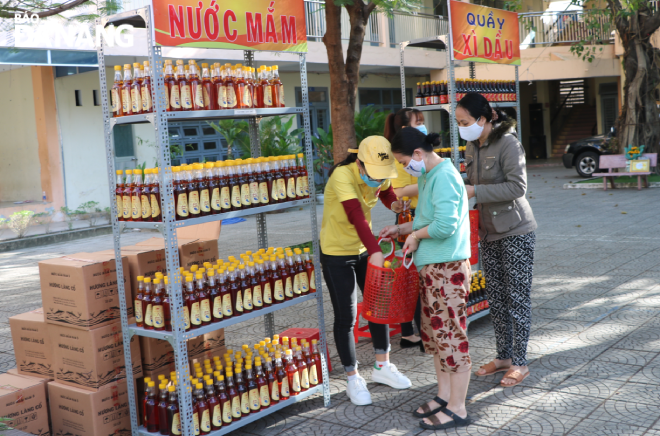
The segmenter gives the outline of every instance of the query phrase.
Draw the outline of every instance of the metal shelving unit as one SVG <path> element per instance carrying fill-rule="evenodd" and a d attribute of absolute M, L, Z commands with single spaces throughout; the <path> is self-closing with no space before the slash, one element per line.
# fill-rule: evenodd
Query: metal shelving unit
<path fill-rule="evenodd" d="M 112 223 L 116 259 L 121 258 L 121 234 L 124 228 L 150 228 L 159 230 L 164 238 L 167 270 L 170 280 L 172 332 L 150 331 L 128 324 L 122 263 L 117 262 L 117 275 L 127 383 L 133 436 L 153 434 L 138 426 L 135 392 L 130 349 L 130 338 L 135 335 L 167 340 L 173 346 L 177 376 L 182 434 L 186 436 L 194 436 L 192 420 L 193 415 L 187 345 L 188 339 L 257 317 L 264 316 L 266 334 L 274 335 L 274 312 L 311 300 L 316 300 L 320 337 L 320 348 L 323 383 L 305 392 L 231 424 L 209 434 L 216 436 L 225 434 L 317 393 L 323 393 L 325 406 L 330 406 L 330 396 L 321 276 L 315 195 L 307 199 L 180 221 L 175 220 L 172 171 L 169 149 L 168 121 L 240 118 L 248 120 L 252 157 L 262 156 L 257 125 L 262 117 L 281 115 L 302 115 L 305 138 L 304 144 L 310 192 L 315 193 L 306 64 L 306 53 L 299 53 L 302 99 L 302 107 L 176 112 L 166 112 L 166 96 L 164 84 L 162 47 L 155 44 L 153 9 L 147 7 L 97 19 L 96 24 L 103 26 L 129 24 L 137 28 L 145 28 L 148 40 L 148 59 L 152 68 L 152 85 L 153 113 L 111 118 L 106 72 L 105 47 L 103 37 L 97 51 L 104 123 L 107 168 L 113 216 Z M 176 228 L 235 217 L 256 215 L 258 242 L 259 248 L 268 248 L 266 212 L 309 205 L 311 224 L 317 292 L 191 331 L 184 331 L 182 286 Z M 121 222 L 116 219 L 117 209 L 114 199 L 115 179 L 115 157 L 112 131 L 116 125 L 150 123 L 154 126 L 158 150 L 159 180 L 161 191 L 162 222 Z M 244 51 L 244 66 L 253 66 L 254 51 Z"/>

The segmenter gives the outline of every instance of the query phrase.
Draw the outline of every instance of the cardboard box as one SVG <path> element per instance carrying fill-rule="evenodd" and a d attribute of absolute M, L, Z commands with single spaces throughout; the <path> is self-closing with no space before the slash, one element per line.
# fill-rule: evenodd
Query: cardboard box
<path fill-rule="evenodd" d="M 203 335 L 203 347 L 202 351 L 191 356 L 191 360 L 197 359 L 198 361 L 206 359 L 212 360 L 214 356 L 222 357 L 226 351 L 224 329 L 222 329 Z"/>
<path fill-rule="evenodd" d="M 13 316 L 9 318 L 11 332 L 17 369 L 20 374 L 37 377 L 43 377 L 49 379 L 53 379 L 54 377 L 52 364 L 53 360 L 53 354 L 52 345 L 48 329 L 49 325 L 45 321 L 43 307 L 29 312 Z"/>
<path fill-rule="evenodd" d="M 81 436 L 131 436 L 131 427 L 129 405 L 129 395 L 126 382 L 115 382 L 97 391 L 93 392 L 62 384 L 58 382 L 49 382 L 48 387 L 53 434 L 58 435 Z"/>
<path fill-rule="evenodd" d="M 120 319 L 119 299 L 114 255 L 95 253 L 78 253 L 72 255 L 39 262 L 39 267 L 43 307 L 46 313 L 46 322 L 84 330 L 95 329 L 112 324 Z M 129 317 L 133 314 L 129 275 L 125 274 L 126 301 Z M 122 258 L 124 271 L 129 272 L 128 259 Z"/>
<path fill-rule="evenodd" d="M 171 371 L 175 371 L 174 354 L 173 349 L 168 341 L 144 337 L 140 337 L 140 343 L 144 376 L 156 379 L 158 375 L 165 375 L 169 379 L 169 375 Z M 200 337 L 188 340 L 187 346 L 189 351 L 189 359 L 191 350 L 201 350 L 204 346 L 204 341 L 203 337 Z"/>
<path fill-rule="evenodd" d="M 210 262 L 215 264 L 218 258 L 218 244 L 217 239 L 206 239 L 202 238 L 192 239 L 183 239 L 178 239 L 179 247 L 180 266 L 189 269 L 194 264 L 202 266 L 204 262 Z M 164 248 L 164 240 L 161 238 L 152 238 L 134 245 L 141 247 L 148 247 L 152 249 L 160 249 Z"/>
<path fill-rule="evenodd" d="M 10 427 L 24 432 L 42 436 L 50 436 L 50 432 L 48 416 L 48 408 L 46 390 L 46 386 L 43 379 L 33 377 L 8 374 L 0 374 L 0 416 L 10 418 L 5 424 Z"/>
<path fill-rule="evenodd" d="M 120 322 L 111 325 L 87 331 L 83 331 L 62 326 L 51 326 L 51 338 L 54 350 L 54 358 L 55 380 L 60 383 L 90 390 L 97 390 L 112 383 L 126 378 L 123 339 Z M 131 350 L 134 378 L 142 377 L 142 364 L 138 337 L 134 335 L 131 339 Z"/>

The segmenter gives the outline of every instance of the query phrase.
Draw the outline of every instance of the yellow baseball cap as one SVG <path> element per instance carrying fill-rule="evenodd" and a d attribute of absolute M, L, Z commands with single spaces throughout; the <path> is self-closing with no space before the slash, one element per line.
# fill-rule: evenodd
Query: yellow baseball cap
<path fill-rule="evenodd" d="M 396 178 L 398 175 L 395 164 L 395 160 L 392 154 L 390 142 L 385 137 L 375 135 L 366 138 L 361 142 L 358 149 L 348 149 L 348 153 L 358 153 L 357 157 L 364 165 L 369 177 L 378 180 Z"/>

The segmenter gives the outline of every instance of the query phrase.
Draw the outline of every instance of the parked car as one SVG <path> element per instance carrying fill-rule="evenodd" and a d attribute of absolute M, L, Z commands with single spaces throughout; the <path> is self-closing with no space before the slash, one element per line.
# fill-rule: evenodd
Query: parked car
<path fill-rule="evenodd" d="M 616 136 L 616 131 L 613 127 L 608 134 L 590 137 L 573 142 L 566 146 L 565 152 L 563 156 L 563 163 L 565 167 L 569 169 L 575 167 L 577 172 L 581 177 L 588 178 L 594 173 L 598 172 L 599 166 L 599 157 L 604 154 L 611 154 L 608 150 L 607 144 Z"/>

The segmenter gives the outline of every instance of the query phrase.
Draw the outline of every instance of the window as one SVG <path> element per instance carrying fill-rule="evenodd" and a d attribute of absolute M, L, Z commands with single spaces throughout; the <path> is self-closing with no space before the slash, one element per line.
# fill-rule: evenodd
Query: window
<path fill-rule="evenodd" d="M 93 90 L 93 105 L 95 106 L 99 106 L 101 105 L 99 100 L 98 95 L 99 91 L 97 90 Z"/>
<path fill-rule="evenodd" d="M 182 155 L 175 157 L 172 161 L 172 165 L 178 165 L 199 162 L 208 162 L 212 161 L 225 160 L 227 156 L 226 143 L 224 137 L 204 121 L 185 122 L 169 123 L 170 145 L 176 149 L 181 151 Z M 241 154 L 236 144 L 232 150 L 234 157 Z"/>
<path fill-rule="evenodd" d="M 68 76 L 82 73 L 94 71 L 98 71 L 98 67 L 85 67 L 63 66 L 55 67 L 55 78 Z"/>
<path fill-rule="evenodd" d="M 81 91 L 79 90 L 75 90 L 74 93 L 75 102 L 75 106 L 80 107 L 82 106 L 82 100 Z"/>
<path fill-rule="evenodd" d="M 359 108 L 362 109 L 368 106 L 377 106 L 379 111 L 395 112 L 402 108 L 401 92 L 400 88 L 389 88 L 385 89 L 377 88 L 359 88 Z M 412 88 L 406 88 L 406 106 L 412 106 Z"/>
<path fill-rule="evenodd" d="M 119 158 L 122 157 L 129 157 L 134 156 L 134 152 L 133 133 L 132 126 L 128 125 L 116 125 L 113 130 L 114 145 L 115 151 L 115 156 Z"/>

